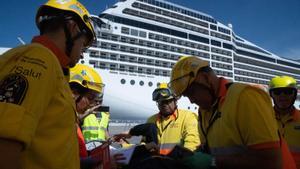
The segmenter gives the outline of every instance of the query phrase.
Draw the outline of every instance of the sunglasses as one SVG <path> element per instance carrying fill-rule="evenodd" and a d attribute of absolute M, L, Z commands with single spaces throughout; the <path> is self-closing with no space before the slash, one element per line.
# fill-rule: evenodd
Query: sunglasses
<path fill-rule="evenodd" d="M 159 105 L 164 105 L 169 104 L 173 101 L 175 100 L 173 99 L 169 99 L 167 100 L 158 101 L 157 104 Z"/>
<path fill-rule="evenodd" d="M 283 93 L 286 95 L 291 95 L 295 94 L 296 90 L 295 92 L 295 89 L 289 88 L 285 88 L 281 89 L 276 89 L 272 90 L 272 93 L 275 95 L 281 95 Z"/>

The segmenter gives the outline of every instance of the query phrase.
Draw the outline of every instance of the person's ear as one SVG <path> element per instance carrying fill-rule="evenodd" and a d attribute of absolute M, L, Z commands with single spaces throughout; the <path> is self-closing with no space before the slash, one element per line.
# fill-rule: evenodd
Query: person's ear
<path fill-rule="evenodd" d="M 68 20 L 67 23 L 67 27 L 70 32 L 73 36 L 77 34 L 79 29 L 79 28 L 76 22 L 72 20 Z"/>

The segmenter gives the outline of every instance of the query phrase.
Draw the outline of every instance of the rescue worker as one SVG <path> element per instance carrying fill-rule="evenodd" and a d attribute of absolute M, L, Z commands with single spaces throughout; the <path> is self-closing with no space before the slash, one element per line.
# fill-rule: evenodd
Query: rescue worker
<path fill-rule="evenodd" d="M 91 109 L 88 111 L 83 112 L 78 115 L 80 122 L 82 130 L 83 135 L 86 143 L 87 143 L 91 141 L 105 141 L 108 137 L 107 130 L 109 119 L 109 112 L 100 112 L 102 116 L 101 120 L 99 122 L 95 114 L 99 112 L 95 110 L 95 109 Z M 104 90 L 104 85 L 101 78 L 96 71 L 84 65 L 79 64 L 76 68 L 77 69 L 73 68 L 71 73 L 75 75 L 73 76 L 71 75 L 70 83 L 75 83 L 82 84 L 81 80 L 84 80 L 80 78 L 85 78 L 85 81 L 97 81 L 97 86 L 93 88 L 91 88 L 99 93 L 93 98 L 93 104 L 96 105 L 102 105 L 103 96 Z M 77 80 L 76 76 L 81 77 L 79 78 Z M 91 78 L 95 78 L 96 79 L 91 79 Z M 86 85 L 90 85 L 92 84 L 88 84 Z"/>
<path fill-rule="evenodd" d="M 293 106 L 297 97 L 297 84 L 296 80 L 292 77 L 286 76 L 277 76 L 272 78 L 269 84 L 269 93 L 273 100 L 274 104 L 274 109 L 275 111 L 280 133 L 282 137 L 284 137 L 287 143 L 296 163 L 298 169 L 300 166 L 300 111 Z"/>
<path fill-rule="evenodd" d="M 85 7 L 75 0 L 70 0 L 66 1 L 60 0 L 50 0 L 39 8 L 36 15 L 36 24 L 40 31 L 40 35 L 33 38 L 31 44 L 20 46 L 12 49 L 4 53 L 0 58 L 0 160 L 1 169 L 12 168 L 16 169 L 19 168 L 27 169 L 46 168 L 50 169 L 54 168 L 75 169 L 79 169 L 78 145 L 75 124 L 76 119 L 75 106 L 70 89 L 68 85 L 68 68 L 74 66 L 80 58 L 83 49 L 89 47 L 95 38 L 95 33 L 89 18 L 89 13 Z"/>
<path fill-rule="evenodd" d="M 148 148 L 153 149 L 153 150 L 158 149 L 160 155 L 168 155 L 173 149 L 177 145 L 184 147 L 192 151 L 196 150 L 197 147 L 200 143 L 198 127 L 197 117 L 195 113 L 189 111 L 177 109 L 177 98 L 173 94 L 169 88 L 167 87 L 167 83 L 161 83 L 158 88 L 154 89 L 152 96 L 152 100 L 156 102 L 160 112 L 150 117 L 149 117 L 146 124 L 141 124 L 134 127 L 128 132 L 123 133 L 114 135 L 114 140 L 119 140 L 122 138 L 128 139 L 132 136 L 137 136 L 142 135 L 146 140 L 144 141 L 148 144 Z"/>
<path fill-rule="evenodd" d="M 177 107 L 177 99 L 171 91 L 167 86 L 167 83 L 161 83 L 158 88 L 155 89 L 152 94 L 152 100 L 156 102 L 160 112 L 148 118 L 147 123 L 151 123 L 155 124 L 157 128 L 157 132 L 159 151 L 160 154 L 165 155 L 169 154 L 177 144 L 192 151 L 196 150 L 197 147 L 200 143 L 198 127 L 197 118 L 196 114 L 192 112 L 184 110 L 179 110 Z"/>
<path fill-rule="evenodd" d="M 85 114 L 93 115 L 94 110 L 98 108 L 98 107 L 102 105 L 97 103 L 97 98 L 101 98 L 103 95 L 104 85 L 100 76 L 94 69 L 88 66 L 80 64 L 77 64 L 76 66 L 70 69 L 70 79 L 69 84 L 73 94 L 73 99 L 75 100 L 78 116 Z M 81 163 L 81 169 L 87 168 L 86 169 L 98 167 L 96 166 L 100 164 L 100 158 L 101 154 L 97 154 L 92 156 L 88 156 L 88 153 L 86 147 L 86 143 L 84 140 L 84 136 L 81 131 L 79 124 L 78 123 L 77 131 L 80 151 Z"/>
<path fill-rule="evenodd" d="M 277 131 L 277 126 L 272 107 L 271 100 L 267 93 L 260 89 L 249 85 L 237 83 L 230 83 L 225 78 L 217 77 L 211 68 L 208 62 L 195 56 L 183 56 L 174 66 L 171 73 L 171 77 L 169 85 L 171 89 L 176 97 L 184 96 L 188 97 L 191 102 L 197 104 L 199 107 L 200 134 L 201 140 L 204 145 L 203 151 L 211 154 L 215 157 L 217 168 L 241 168 L 245 169 L 274 168 L 281 168 L 282 164 L 279 137 Z"/>

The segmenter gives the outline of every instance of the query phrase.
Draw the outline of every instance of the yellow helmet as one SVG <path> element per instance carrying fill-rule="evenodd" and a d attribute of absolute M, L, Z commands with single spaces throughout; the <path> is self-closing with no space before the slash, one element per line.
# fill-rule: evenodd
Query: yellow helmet
<path fill-rule="evenodd" d="M 166 83 L 162 83 L 153 91 L 152 96 L 152 100 L 154 101 L 158 101 L 156 102 L 160 101 L 172 99 L 175 99 L 175 97 L 171 90 L 168 88 L 168 84 Z"/>
<path fill-rule="evenodd" d="M 209 62 L 201 59 L 195 56 L 182 56 L 177 62 L 174 66 L 172 70 L 171 75 L 169 86 L 175 95 L 179 97 L 196 78 L 197 72 L 198 74 L 199 69 L 209 66 Z"/>
<path fill-rule="evenodd" d="M 49 8 L 72 13 L 79 17 L 81 22 L 80 24 L 84 27 L 84 29 L 88 35 L 89 40 L 86 46 L 88 46 L 92 44 L 92 43 L 95 39 L 95 34 L 93 26 L 91 22 L 90 15 L 88 11 L 81 3 L 76 0 L 49 0 L 48 2 L 41 6 L 40 7 L 36 15 L 36 23 L 38 28 L 40 29 L 40 25 L 42 21 L 49 19 L 50 19 L 48 10 Z"/>
<path fill-rule="evenodd" d="M 269 90 L 275 89 L 278 88 L 284 88 L 288 87 L 289 88 L 293 88 L 297 89 L 297 84 L 296 80 L 292 77 L 288 76 L 277 76 L 273 78 L 272 78 L 270 82 L 269 83 Z"/>
<path fill-rule="evenodd" d="M 98 73 L 92 68 L 86 65 L 80 64 L 76 64 L 76 66 L 72 68 L 70 68 L 70 79 L 69 83 L 76 83 L 87 89 L 93 90 L 101 94 L 103 94 L 104 88 L 105 85 L 103 84 L 102 79 Z"/>

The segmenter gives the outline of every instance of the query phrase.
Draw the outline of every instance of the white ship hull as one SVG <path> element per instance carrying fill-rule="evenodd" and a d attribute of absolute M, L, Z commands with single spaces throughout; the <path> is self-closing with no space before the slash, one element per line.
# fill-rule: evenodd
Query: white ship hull
<path fill-rule="evenodd" d="M 152 101 L 152 93 L 157 86 L 157 83 L 165 82 L 169 82 L 169 77 L 151 76 L 132 74 L 125 72 L 114 71 L 110 70 L 106 70 L 95 68 L 102 78 L 105 84 L 104 95 L 104 100 L 103 104 L 109 106 L 111 114 L 112 119 L 129 120 L 144 120 L 154 114 L 158 112 L 156 102 Z M 190 103 L 188 99 L 183 96 L 178 102 L 178 108 L 190 110 L 196 113 L 197 111 L 197 106 Z M 84 60 L 89 60 L 89 56 L 86 54 Z M 129 81 L 133 81 L 136 82 L 132 85 Z M 121 83 L 122 80 L 126 80 L 124 84 Z M 140 86 L 140 82 L 145 83 Z M 149 83 L 152 83 L 152 86 L 149 86 Z"/>

